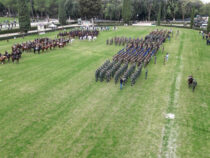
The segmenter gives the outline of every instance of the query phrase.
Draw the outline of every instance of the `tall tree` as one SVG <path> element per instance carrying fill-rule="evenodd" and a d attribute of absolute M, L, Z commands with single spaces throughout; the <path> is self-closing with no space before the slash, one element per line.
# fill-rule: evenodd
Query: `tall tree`
<path fill-rule="evenodd" d="M 131 11 L 131 4 L 130 0 L 123 0 L 123 9 L 122 16 L 125 23 L 129 23 L 129 22 L 131 18 L 131 14 L 132 16 Z"/>
<path fill-rule="evenodd" d="M 47 6 L 47 1 L 45 0 L 34 0 L 34 6 L 37 11 L 37 12 L 41 13 L 39 14 L 41 17 L 42 19 L 45 14 L 47 10 L 46 4 Z"/>
<path fill-rule="evenodd" d="M 101 7 L 102 5 L 101 0 L 79 0 L 81 15 L 81 16 L 89 19 L 94 17 L 98 17 L 99 13 L 100 15 Z"/>
<path fill-rule="evenodd" d="M 191 22 L 190 27 L 193 28 L 194 24 L 194 20 L 195 12 L 195 8 L 193 6 L 191 13 Z"/>
<path fill-rule="evenodd" d="M 21 32 L 25 32 L 25 33 L 29 31 L 31 26 L 30 23 L 30 17 L 29 10 L 26 0 L 18 0 L 19 10 L 18 9 L 19 15 L 19 23 Z"/>
<path fill-rule="evenodd" d="M 80 12 L 79 7 L 79 2 L 76 0 L 65 0 L 65 8 L 68 18 L 70 15 L 71 18 L 75 18 L 79 17 Z"/>
<path fill-rule="evenodd" d="M 34 0 L 30 0 L 30 5 L 32 18 L 34 19 Z"/>
<path fill-rule="evenodd" d="M 11 14 L 15 15 L 16 12 L 17 14 L 18 10 L 18 6 L 17 3 L 18 5 L 17 0 L 0 0 L 0 3 L 1 1 L 3 5 L 7 8 L 8 14 L 6 15 L 11 16 L 13 15 Z"/>
<path fill-rule="evenodd" d="M 210 33 L 210 16 L 209 16 L 207 29 L 207 33 Z M 210 15 L 210 14 L 209 13 L 209 15 Z"/>
<path fill-rule="evenodd" d="M 175 21 L 176 14 L 179 8 L 178 7 L 178 0 L 169 0 L 168 3 L 168 10 L 170 13 L 174 21 Z"/>
<path fill-rule="evenodd" d="M 157 20 L 157 25 L 160 26 L 161 13 L 161 2 L 159 5 L 159 8 Z"/>
<path fill-rule="evenodd" d="M 66 9 L 65 11 L 64 3 L 65 5 L 64 0 L 60 0 L 59 3 L 59 21 L 61 25 L 65 25 L 67 20 Z"/>
<path fill-rule="evenodd" d="M 153 0 L 147 0 L 146 3 L 147 10 L 148 14 L 148 21 L 152 20 L 151 19 L 151 13 L 153 6 Z"/>
<path fill-rule="evenodd" d="M 188 0 L 181 0 L 179 1 L 182 14 L 182 20 L 184 21 L 187 9 L 187 5 L 188 5 L 190 1 Z"/>

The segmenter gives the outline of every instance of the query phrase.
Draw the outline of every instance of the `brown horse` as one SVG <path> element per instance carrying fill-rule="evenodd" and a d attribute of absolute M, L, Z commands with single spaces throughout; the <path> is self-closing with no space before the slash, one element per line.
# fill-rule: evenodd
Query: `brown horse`
<path fill-rule="evenodd" d="M 8 58 L 5 56 L 1 56 L 0 58 L 0 62 L 3 64 L 5 64 L 5 60 Z"/>

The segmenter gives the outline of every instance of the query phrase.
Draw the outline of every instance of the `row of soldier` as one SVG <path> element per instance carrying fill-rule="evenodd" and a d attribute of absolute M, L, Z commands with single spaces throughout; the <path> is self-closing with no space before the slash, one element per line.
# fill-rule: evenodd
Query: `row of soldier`
<path fill-rule="evenodd" d="M 107 45 L 111 45 L 115 44 L 116 46 L 119 45 L 119 46 L 123 45 L 123 46 L 129 43 L 134 42 L 136 43 L 140 41 L 140 39 L 138 38 L 135 39 L 134 37 L 133 40 L 130 36 L 130 38 L 124 37 L 113 37 L 115 38 L 107 39 L 106 43 Z M 143 40 L 142 38 L 141 40 Z"/>
<path fill-rule="evenodd" d="M 157 31 L 152 31 L 149 35 L 144 38 L 146 39 L 142 39 L 136 38 L 138 39 L 125 38 L 117 39 L 116 37 L 116 41 L 123 40 L 128 41 L 127 46 L 116 54 L 113 58 L 113 62 L 107 61 L 98 69 L 97 70 L 95 76 L 97 82 L 99 78 L 101 82 L 105 79 L 109 82 L 113 76 L 116 84 L 117 83 L 119 79 L 125 84 L 128 79 L 131 78 L 131 85 L 135 84 L 137 78 L 140 76 L 143 65 L 145 68 L 150 61 L 153 55 L 154 56 L 155 56 L 163 42 L 169 37 L 171 32 L 166 30 L 155 30 Z M 129 63 L 134 63 L 130 66 L 129 68 Z M 136 71 L 135 72 L 136 66 L 137 65 L 138 67 Z"/>
<path fill-rule="evenodd" d="M 146 60 L 146 62 L 149 62 L 151 57 L 156 54 L 160 47 L 160 46 L 165 40 L 168 36 L 169 35 L 168 31 L 157 31 L 151 33 L 150 36 L 146 36 L 145 40 L 138 40 L 130 42 L 126 47 L 113 56 L 113 60 L 117 61 L 121 60 L 125 62 L 129 62 L 133 63 L 135 62 L 139 63 L 139 65 Z"/>
<path fill-rule="evenodd" d="M 123 81 L 123 85 L 124 83 L 125 85 L 129 78 L 131 78 L 131 86 L 134 85 L 139 76 L 140 76 L 142 68 L 142 65 L 138 66 L 137 71 L 136 68 L 137 64 L 135 63 L 133 63 L 129 68 L 129 64 L 127 63 L 123 64 L 122 62 L 114 62 L 116 61 L 110 62 L 108 59 L 100 68 L 96 70 L 95 75 L 96 83 L 99 79 L 102 83 L 105 79 L 108 82 L 110 82 L 112 77 L 113 79 L 114 77 L 115 83 L 116 85 L 118 81 L 121 80 Z"/>

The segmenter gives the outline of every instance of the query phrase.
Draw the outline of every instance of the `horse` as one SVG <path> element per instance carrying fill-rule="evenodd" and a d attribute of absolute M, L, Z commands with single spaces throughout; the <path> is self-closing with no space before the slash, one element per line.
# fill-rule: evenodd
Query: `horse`
<path fill-rule="evenodd" d="M 5 61 L 7 57 L 5 56 L 1 56 L 0 58 L 0 62 L 3 64 L 5 64 Z"/>
<path fill-rule="evenodd" d="M 10 62 L 10 58 L 11 56 L 6 50 L 4 55 L 8 60 L 8 62 Z"/>
<path fill-rule="evenodd" d="M 14 53 L 12 56 L 12 62 L 14 63 L 16 59 L 17 63 L 19 63 L 19 61 L 20 57 L 21 59 L 21 54 L 19 53 Z"/>

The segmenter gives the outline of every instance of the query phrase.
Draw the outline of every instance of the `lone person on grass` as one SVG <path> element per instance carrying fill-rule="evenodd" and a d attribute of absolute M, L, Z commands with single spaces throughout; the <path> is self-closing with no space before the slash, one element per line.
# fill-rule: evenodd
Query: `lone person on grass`
<path fill-rule="evenodd" d="M 164 46 L 162 46 L 162 55 L 164 51 Z"/>
<path fill-rule="evenodd" d="M 122 90 L 123 86 L 122 88 L 123 84 L 123 79 L 121 77 L 120 82 L 120 90 Z"/>
<path fill-rule="evenodd" d="M 166 60 L 168 63 L 169 54 L 167 52 L 166 56 Z"/>
<path fill-rule="evenodd" d="M 166 56 L 164 56 L 164 60 L 163 64 L 165 65 L 166 61 Z"/>
<path fill-rule="evenodd" d="M 148 70 L 149 69 L 146 69 L 145 74 L 145 80 L 147 80 Z"/>
<path fill-rule="evenodd" d="M 154 64 L 156 64 L 156 60 L 157 58 L 155 54 L 154 60 Z"/>
<path fill-rule="evenodd" d="M 194 93 L 195 88 L 197 85 L 197 81 L 194 79 L 193 78 L 192 89 Z"/>

